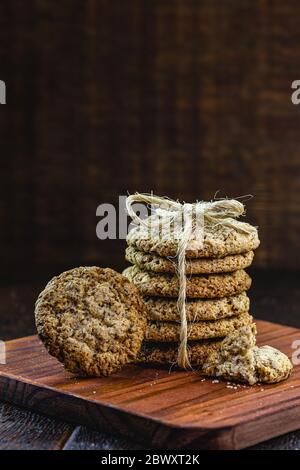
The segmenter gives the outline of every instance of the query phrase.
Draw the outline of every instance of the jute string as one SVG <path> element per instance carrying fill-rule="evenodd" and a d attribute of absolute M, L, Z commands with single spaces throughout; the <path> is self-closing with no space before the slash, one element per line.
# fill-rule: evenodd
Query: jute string
<path fill-rule="evenodd" d="M 169 228 L 171 223 L 183 221 L 183 224 L 177 224 L 177 229 L 179 225 L 181 230 L 175 234 L 178 240 L 177 259 L 177 271 L 179 282 L 179 291 L 177 305 L 178 311 L 180 318 L 180 340 L 177 358 L 177 362 L 180 367 L 185 369 L 191 367 L 188 351 L 188 326 L 186 314 L 186 251 L 194 233 L 195 225 L 195 217 L 200 215 L 203 219 L 204 229 L 205 225 L 210 225 L 210 230 L 214 230 L 220 225 L 225 226 L 235 231 L 249 234 L 256 229 L 249 224 L 241 225 L 235 219 L 244 214 L 244 205 L 239 201 L 235 199 L 220 199 L 210 202 L 197 202 L 193 204 L 183 203 L 164 197 L 147 194 L 136 193 L 127 197 L 126 206 L 129 215 L 135 224 L 143 226 L 151 229 L 165 225 Z M 156 219 L 151 218 L 141 219 L 136 213 L 133 207 L 134 203 L 139 203 L 150 204 L 158 216 Z M 200 243 L 204 241 L 202 232 Z"/>

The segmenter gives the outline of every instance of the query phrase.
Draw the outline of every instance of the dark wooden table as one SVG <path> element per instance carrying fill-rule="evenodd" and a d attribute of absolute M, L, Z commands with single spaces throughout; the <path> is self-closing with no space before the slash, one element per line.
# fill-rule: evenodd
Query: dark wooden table
<path fill-rule="evenodd" d="M 0 402 L 0 449 L 67 449 L 108 450 L 147 449 L 147 447 L 109 433 L 104 429 L 100 432 L 81 426 L 75 426 L 61 420 L 54 419 Z M 300 327 L 300 305 L 299 272 L 269 271 L 257 271 L 250 273 L 254 279 L 251 295 L 252 304 L 251 313 L 258 318 Z M 33 308 L 36 296 L 43 287 L 43 281 L 29 284 L 11 285 L 0 285 L 0 297 L 1 339 L 5 340 L 34 333 Z M 299 430 L 257 445 L 253 449 L 300 449 L 300 428 Z"/>

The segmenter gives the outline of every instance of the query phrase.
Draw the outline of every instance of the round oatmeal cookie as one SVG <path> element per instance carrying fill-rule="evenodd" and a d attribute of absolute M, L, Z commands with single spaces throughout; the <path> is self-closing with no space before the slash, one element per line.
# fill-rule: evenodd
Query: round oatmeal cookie
<path fill-rule="evenodd" d="M 136 361 L 145 364 L 166 365 L 176 365 L 178 353 L 178 343 L 150 343 L 144 342 L 140 353 Z M 220 348 L 222 340 L 209 340 L 190 342 L 188 344 L 188 352 L 191 365 L 196 366 L 202 366 L 205 362 L 208 355 Z"/>
<path fill-rule="evenodd" d="M 232 272 L 240 269 L 244 269 L 250 266 L 253 260 L 254 254 L 253 250 L 239 255 L 229 255 L 222 258 L 206 258 L 188 259 L 186 263 L 186 274 L 200 274 L 213 273 Z M 160 273 L 177 273 L 177 265 L 176 258 L 167 257 L 163 257 L 150 253 L 145 253 L 136 249 L 132 246 L 128 246 L 125 253 L 126 260 L 144 270 Z"/>
<path fill-rule="evenodd" d="M 200 299 L 188 300 L 186 303 L 186 316 L 188 321 L 216 320 L 227 317 L 236 316 L 249 311 L 250 302 L 249 298 L 245 292 L 234 296 L 225 297 L 218 299 Z M 177 300 L 168 298 L 168 299 L 153 297 L 145 297 L 144 302 L 146 309 L 147 318 L 150 320 L 161 321 L 180 322 L 180 316 L 178 312 Z"/>
<path fill-rule="evenodd" d="M 222 338 L 244 326 L 251 325 L 253 320 L 252 316 L 247 313 L 244 313 L 236 317 L 226 318 L 214 321 L 206 321 L 191 323 L 188 324 L 188 339 L 191 341 L 213 338 Z M 180 335 L 180 325 L 169 322 L 160 322 L 148 321 L 145 336 L 145 341 L 152 342 L 172 342 L 179 341 Z"/>
<path fill-rule="evenodd" d="M 187 278 L 186 294 L 187 298 L 219 298 L 237 294 L 245 291 L 249 289 L 251 285 L 251 277 L 243 270 L 239 270 L 232 273 L 226 273 L 199 275 L 195 275 Z M 159 274 L 148 271 L 142 271 L 136 266 L 131 266 L 123 271 L 123 275 L 135 284 L 138 288 L 142 295 L 146 296 L 171 297 L 178 297 L 179 289 L 179 285 L 178 276 L 166 273 Z"/>
<path fill-rule="evenodd" d="M 146 326 L 146 319 L 143 303 L 135 286 L 128 281 L 125 277 L 109 268 L 89 267 L 79 267 L 63 273 L 52 279 L 38 297 L 35 310 L 35 317 L 38 334 L 50 354 L 62 362 L 67 370 L 76 374 L 93 376 L 108 375 L 120 369 L 124 364 L 134 361 L 139 353 Z"/>
<path fill-rule="evenodd" d="M 186 252 L 186 258 L 212 258 L 223 257 L 248 252 L 256 249 L 260 244 L 256 228 L 244 222 L 235 221 L 233 222 L 239 227 L 239 231 L 230 227 L 222 225 L 215 226 L 205 225 L 204 230 L 204 239 L 201 235 L 195 231 L 188 245 Z M 128 246 L 132 246 L 143 252 L 157 254 L 162 257 L 172 256 L 176 256 L 178 249 L 178 240 L 174 235 L 171 228 L 168 233 L 160 232 L 154 228 L 150 229 L 142 225 L 133 228 L 129 233 L 127 237 Z M 151 216 L 151 221 L 157 222 L 157 216 Z"/>
<path fill-rule="evenodd" d="M 283 353 L 275 348 L 266 345 L 261 347 L 254 347 L 253 350 L 255 366 L 255 371 L 258 382 L 267 383 L 275 383 L 279 382 L 288 378 L 292 371 L 293 367 L 288 357 Z"/>

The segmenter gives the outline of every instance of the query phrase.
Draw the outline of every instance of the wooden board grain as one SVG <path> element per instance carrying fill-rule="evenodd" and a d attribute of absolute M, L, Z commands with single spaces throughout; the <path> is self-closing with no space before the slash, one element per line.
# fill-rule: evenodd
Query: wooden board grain
<path fill-rule="evenodd" d="M 134 365 L 128 366 L 118 373 L 108 378 L 78 378 L 65 372 L 61 364 L 49 356 L 35 335 L 7 342 L 7 364 L 0 366 L 0 399 L 65 420 L 71 421 L 114 432 L 147 442 L 153 446 L 159 446 L 165 448 L 176 448 L 237 449 L 246 447 L 278 435 L 300 428 L 300 367 L 296 366 L 291 377 L 285 382 L 271 386 L 257 385 L 252 387 L 238 386 L 234 388 L 228 388 L 226 382 L 213 382 L 208 378 L 204 382 L 197 372 L 172 371 L 156 368 L 146 368 Z M 259 344 L 269 344 L 280 349 L 290 356 L 293 352 L 292 343 L 296 340 L 300 340 L 300 330 L 267 322 L 258 321 Z"/>

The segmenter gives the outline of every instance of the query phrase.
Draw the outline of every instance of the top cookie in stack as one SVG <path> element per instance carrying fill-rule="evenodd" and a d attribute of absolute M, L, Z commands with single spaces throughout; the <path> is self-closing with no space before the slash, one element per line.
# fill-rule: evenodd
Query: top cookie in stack
<path fill-rule="evenodd" d="M 246 291 L 251 287 L 251 279 L 245 270 L 253 262 L 254 250 L 259 246 L 257 230 L 242 230 L 249 223 L 237 222 L 241 229 L 237 231 L 222 225 L 213 229 L 205 226 L 204 241 L 200 248 L 196 239 L 191 239 L 186 250 L 186 273 L 187 277 L 186 294 L 187 298 L 186 311 L 189 329 L 190 350 L 192 354 L 191 360 L 199 365 L 205 358 L 204 354 L 199 355 L 199 351 L 211 350 L 212 346 L 219 344 L 221 339 L 241 327 L 251 324 L 252 318 L 249 314 L 249 301 Z M 145 301 L 148 313 L 148 325 L 145 339 L 143 361 L 166 362 L 176 360 L 180 328 L 180 319 L 177 307 L 177 299 L 179 291 L 176 254 L 178 247 L 178 240 L 150 233 L 142 226 L 137 226 L 129 233 L 127 240 L 126 259 L 134 265 L 125 270 L 123 274 L 137 286 Z"/>

